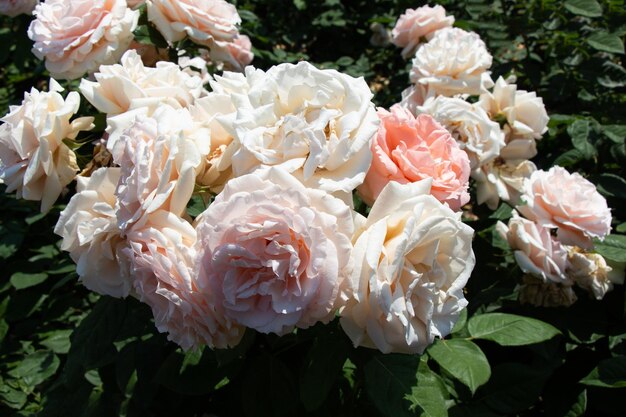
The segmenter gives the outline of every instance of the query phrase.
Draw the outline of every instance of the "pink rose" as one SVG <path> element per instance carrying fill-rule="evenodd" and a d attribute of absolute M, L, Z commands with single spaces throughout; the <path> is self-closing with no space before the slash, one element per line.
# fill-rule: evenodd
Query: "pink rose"
<path fill-rule="evenodd" d="M 377 135 L 371 146 L 373 156 L 373 160 L 364 182 L 357 190 L 365 202 L 371 205 L 388 182 L 393 181 L 405 184 L 419 181 L 426 178 L 432 178 L 431 194 L 443 203 L 447 203 L 453 210 L 459 210 L 461 206 L 469 201 L 468 185 L 470 172 L 469 160 L 466 153 L 462 151 L 450 133 L 429 115 L 423 114 L 416 118 L 407 110 L 396 104 L 390 110 L 378 109 L 378 115 L 381 121 Z"/>
<path fill-rule="evenodd" d="M 36 5 L 39 3 L 39 0 L 0 0 L 0 15 L 4 15 L 14 17 L 20 14 L 31 14 Z"/>
<path fill-rule="evenodd" d="M 597 191 L 595 185 L 590 182 L 577 173 L 571 174 L 562 167 L 554 166 L 548 171 L 539 170 L 534 172 L 525 184 L 522 199 L 526 204 L 518 206 L 518 210 L 526 217 L 543 226 L 558 229 L 558 239 L 565 244 L 578 246 L 582 248 L 589 249 L 593 247 L 592 238 L 598 238 L 602 239 L 610 232 L 611 218 L 611 213 L 606 201 Z"/>
<path fill-rule="evenodd" d="M 212 61 L 224 63 L 224 69 L 232 71 L 237 71 L 241 72 L 245 66 L 251 63 L 255 55 L 251 51 L 252 44 L 248 36 L 244 35 L 240 35 L 232 41 L 228 42 L 223 42 L 215 41 L 210 47 L 210 56 Z"/>
<path fill-rule="evenodd" d="M 333 318 L 343 299 L 343 286 L 351 270 L 350 254 L 352 247 L 353 222 L 351 209 L 342 201 L 318 189 L 307 188 L 281 168 L 268 168 L 230 180 L 208 209 L 198 217 L 196 229 L 198 234 L 197 263 L 199 284 L 216 308 L 223 309 L 226 318 L 264 333 L 287 334 L 295 327 L 306 328 L 318 322 L 328 322 Z"/>
<path fill-rule="evenodd" d="M 28 30 L 28 35 L 34 42 L 32 53 L 41 59 L 45 59 L 46 67 L 55 78 L 76 79 L 88 72 L 93 72 L 102 64 L 112 64 L 118 61 L 133 39 L 133 31 L 137 24 L 139 13 L 128 8 L 125 0 L 47 0 L 37 6 L 34 12 L 35 17 Z"/>
<path fill-rule="evenodd" d="M 159 331 L 168 333 L 168 339 L 174 341 L 186 350 L 207 345 L 211 347 L 224 348 L 236 345 L 244 334 L 244 329 L 228 321 L 219 310 L 210 305 L 200 290 L 193 271 L 195 252 L 196 232 L 190 224 L 171 213 L 157 210 L 143 227 L 132 230 L 127 237 L 131 248 L 127 252 L 131 260 L 134 279 L 133 284 L 137 297 L 151 307 L 155 320 L 155 325 Z"/>
<path fill-rule="evenodd" d="M 392 43 L 399 47 L 403 48 L 402 53 L 402 57 L 406 59 L 412 56 L 415 52 L 423 37 L 430 39 L 437 30 L 447 27 L 451 27 L 455 20 L 453 16 L 445 16 L 446 10 L 440 5 L 432 7 L 426 5 L 415 9 L 408 9 L 401 15 L 392 31 Z"/>
<path fill-rule="evenodd" d="M 501 222 L 496 223 L 496 229 L 502 237 L 506 239 L 513 250 L 517 263 L 524 272 L 543 279 L 544 281 L 572 285 L 572 281 L 565 274 L 568 253 L 566 248 L 558 241 L 552 238 L 549 229 L 521 217 L 515 211 L 508 223 L 508 227 Z"/>
<path fill-rule="evenodd" d="M 195 42 L 201 44 L 208 44 L 215 40 L 220 41 L 232 41 L 238 34 L 237 25 L 242 22 L 235 7 L 223 0 L 147 0 L 147 6 L 148 20 L 153 23 L 166 40 L 171 43 L 181 40 L 187 35 Z"/>

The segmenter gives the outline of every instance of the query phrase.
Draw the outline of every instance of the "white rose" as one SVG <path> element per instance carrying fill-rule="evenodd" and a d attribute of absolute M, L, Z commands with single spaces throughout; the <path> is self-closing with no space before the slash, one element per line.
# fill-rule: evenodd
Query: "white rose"
<path fill-rule="evenodd" d="M 189 107 L 203 92 L 202 81 L 199 77 L 187 74 L 176 64 L 163 61 L 157 63 L 155 68 L 145 66 L 135 50 L 130 50 L 122 56 L 120 64 L 100 66 L 99 72 L 94 75 L 96 81 L 81 80 L 79 89 L 88 101 L 99 111 L 108 115 L 117 115 L 135 109 L 147 107 L 150 113 L 164 104 L 174 108 Z"/>
<path fill-rule="evenodd" d="M 333 70 L 320 70 L 305 61 L 295 64 L 282 64 L 271 68 L 266 72 L 249 67 L 241 74 L 225 73 L 225 77 L 217 77 L 211 84 L 214 90 L 231 94 L 237 112 L 220 119 L 225 129 L 230 132 L 241 145 L 232 158 L 234 176 L 240 176 L 260 168 L 278 166 L 300 179 L 306 186 L 331 192 L 338 191 L 349 192 L 362 183 L 371 161 L 370 143 L 377 130 L 378 120 L 374 107 L 371 102 L 372 94 L 362 77 L 357 79 Z"/>
<path fill-rule="evenodd" d="M 478 204 L 486 203 L 491 210 L 495 210 L 498 206 L 500 198 L 510 204 L 515 205 L 519 203 L 525 180 L 537 169 L 534 163 L 526 160 L 520 163 L 515 163 L 498 158 L 473 170 L 471 174 L 472 178 L 476 181 L 476 191 Z"/>
<path fill-rule="evenodd" d="M 485 93 L 493 84 L 488 71 L 492 63 L 492 57 L 488 52 L 485 44 L 476 33 L 463 31 L 457 28 L 444 28 L 435 32 L 434 36 L 430 41 L 419 48 L 412 62 L 410 77 L 413 83 L 425 85 L 437 95 L 451 96 L 459 94 L 478 94 Z"/>
<path fill-rule="evenodd" d="M 508 221 L 508 226 L 501 222 L 497 222 L 496 229 L 501 236 L 506 239 L 513 250 L 515 258 L 522 271 L 533 275 L 544 280 L 567 285 L 573 284 L 565 272 L 567 261 L 567 249 L 558 241 L 551 236 L 550 230 L 520 216 L 514 210 L 513 217 Z"/>
<path fill-rule="evenodd" d="M 64 139 L 75 139 L 81 130 L 93 129 L 93 117 L 83 117 L 70 121 L 71 117 L 77 112 L 80 104 L 80 96 L 75 92 L 70 92 L 65 100 L 59 93 L 64 90 L 54 79 L 50 79 L 49 92 L 40 92 L 34 88 L 24 94 L 22 105 L 10 107 L 10 112 L 0 120 L 4 123 L 0 127 L 0 182 L 7 185 L 7 192 L 16 191 L 17 197 L 29 200 L 41 201 L 41 212 L 47 212 L 61 193 L 64 187 L 72 181 L 79 170 L 74 152 L 63 143 Z"/>
<path fill-rule="evenodd" d="M 208 153 L 210 146 L 210 135 L 202 129 L 196 129 L 190 114 L 186 109 L 175 109 L 165 106 L 156 110 L 152 117 L 138 116 L 132 125 L 124 131 L 111 149 L 114 162 L 121 166 L 121 179 L 116 191 L 119 207 L 117 213 L 119 227 L 124 231 L 143 217 L 159 210 L 165 210 L 181 217 L 194 190 L 196 170 L 202 163 L 202 156 Z"/>
<path fill-rule="evenodd" d="M 69 252 L 71 257 L 77 264 L 76 270 L 82 283 L 89 289 L 98 293 L 115 297 L 125 297 L 130 293 L 132 282 L 129 259 L 124 252 L 128 245 L 117 226 L 115 211 L 116 199 L 114 193 L 120 174 L 119 168 L 101 168 L 93 172 L 92 177 L 78 177 L 77 191 L 61 214 L 53 232 L 62 237 L 61 249 Z"/>
<path fill-rule="evenodd" d="M 196 232 L 190 224 L 172 213 L 160 210 L 152 214 L 146 223 L 141 227 L 133 229 L 128 235 L 130 247 L 127 252 L 132 261 L 132 270 L 135 278 L 133 285 L 137 297 L 151 307 L 157 329 L 168 334 L 168 339 L 178 344 L 185 350 L 201 347 L 207 345 L 212 348 L 225 348 L 235 346 L 243 335 L 245 329 L 228 321 L 215 306 L 210 305 L 198 286 L 197 277 L 194 272 L 193 267 L 196 254 L 194 247 L 196 240 Z"/>
<path fill-rule="evenodd" d="M 567 268 L 567 272 L 569 277 L 574 280 L 577 285 L 586 290 L 597 300 L 603 299 L 607 292 L 611 291 L 615 284 L 624 284 L 624 271 L 623 266 L 620 268 L 612 268 L 600 254 L 585 252 L 576 247 L 572 247 L 569 252 Z"/>
<path fill-rule="evenodd" d="M 490 162 L 500 155 L 501 149 L 505 146 L 504 135 L 498 123 L 492 121 L 482 108 L 458 98 L 439 97 L 427 99 L 423 106 L 418 107 L 417 112 L 429 114 L 450 131 L 453 136 L 467 152 L 470 160 L 471 168 L 473 169 Z"/>
<path fill-rule="evenodd" d="M 403 184 L 390 182 L 376 200 L 367 219 L 355 234 L 353 256 L 355 269 L 351 279 L 351 287 L 354 293 L 341 312 L 341 325 L 356 346 L 374 347 L 385 353 L 391 352 L 420 353 L 438 337 L 443 337 L 449 334 L 459 314 L 467 304 L 463 294 L 463 289 L 475 264 L 475 258 L 471 246 L 473 230 L 461 222 L 461 215 L 452 211 L 429 194 L 430 179 L 415 183 Z"/>
<path fill-rule="evenodd" d="M 139 12 L 128 8 L 125 0 L 46 0 L 38 5 L 32 13 L 37 17 L 32 22 L 28 30 L 28 35 L 34 42 L 32 53 L 40 59 L 45 59 L 46 67 L 54 78 L 75 79 L 85 74 L 93 72 L 102 64 L 111 64 L 117 61 L 126 50 L 133 39 L 133 31 L 137 25 Z"/>

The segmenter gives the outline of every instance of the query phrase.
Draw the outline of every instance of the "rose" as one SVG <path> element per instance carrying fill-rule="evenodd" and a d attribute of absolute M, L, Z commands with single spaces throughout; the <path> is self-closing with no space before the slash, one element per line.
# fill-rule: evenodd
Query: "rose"
<path fill-rule="evenodd" d="M 31 14 L 36 5 L 39 3 L 39 0 L 0 0 L 0 15 L 4 15 L 14 17 L 20 14 Z"/>
<path fill-rule="evenodd" d="M 440 29 L 453 26 L 454 21 L 454 17 L 445 15 L 445 9 L 439 5 L 432 7 L 426 5 L 415 9 L 406 9 L 405 13 L 401 15 L 392 31 L 392 43 L 399 47 L 403 48 L 402 52 L 402 57 L 406 59 L 414 55 L 417 48 L 421 41 L 421 38 L 431 39 L 436 31 Z"/>
<path fill-rule="evenodd" d="M 571 284 L 566 285 L 555 283 L 551 281 L 545 281 L 532 275 L 527 274 L 523 276 L 523 284 L 519 289 L 519 301 L 523 304 L 529 304 L 540 307 L 569 307 L 578 299 Z"/>
<path fill-rule="evenodd" d="M 115 193 L 118 198 L 117 218 L 120 229 L 125 232 L 131 226 L 157 210 L 165 210 L 177 215 L 182 216 L 194 190 L 196 171 L 201 165 L 202 155 L 206 155 L 210 150 L 209 135 L 202 129 L 197 129 L 187 109 L 175 109 L 165 106 L 157 109 L 152 117 L 138 116 L 129 128 L 125 130 L 110 149 L 115 163 L 121 167 L 120 181 Z"/>
<path fill-rule="evenodd" d="M 17 197 L 29 200 L 41 201 L 41 212 L 47 212 L 61 193 L 64 187 L 72 181 L 78 171 L 75 154 L 62 140 L 74 140 L 81 130 L 88 130 L 92 128 L 93 117 L 83 117 L 70 121 L 71 117 L 77 112 L 80 104 L 80 96 L 75 92 L 70 92 L 65 100 L 59 93 L 64 90 L 54 79 L 50 79 L 49 92 L 40 92 L 33 87 L 30 92 L 24 94 L 24 99 L 20 106 L 11 106 L 9 113 L 0 120 L 5 123 L 0 126 L 0 182 L 7 185 L 7 192 L 16 191 Z"/>
<path fill-rule="evenodd" d="M 586 290 L 597 300 L 603 299 L 607 292 L 611 291 L 615 284 L 624 284 L 624 268 L 612 268 L 600 254 L 584 252 L 578 248 L 572 247 L 569 252 L 567 268 L 566 272 L 570 278 L 574 280 L 577 285 Z"/>
<path fill-rule="evenodd" d="M 212 61 L 224 64 L 224 69 L 232 71 L 243 71 L 243 68 L 252 62 L 254 55 L 251 51 L 252 45 L 248 36 L 244 35 L 239 35 L 231 41 L 214 41 L 210 46 L 210 56 Z"/>
<path fill-rule="evenodd" d="M 557 228 L 557 236 L 562 243 L 588 249 L 593 247 L 592 238 L 602 239 L 610 232 L 611 218 L 611 213 L 606 201 L 598 192 L 593 184 L 577 173 L 571 174 L 561 167 L 554 166 L 548 171 L 538 170 L 533 173 L 525 184 L 522 197 L 525 204 L 517 207 L 518 211 L 526 217 L 545 227 Z"/>
<path fill-rule="evenodd" d="M 468 154 L 472 170 L 476 169 L 480 166 L 488 163 L 498 157 L 505 144 L 504 135 L 498 123 L 492 121 L 482 108 L 458 98 L 440 97 L 427 99 L 423 105 L 417 108 L 418 113 L 425 113 L 432 116 L 448 130 Z"/>
<path fill-rule="evenodd" d="M 381 121 L 377 135 L 372 144 L 373 161 L 363 183 L 357 190 L 365 202 L 371 205 L 389 181 L 403 183 L 414 182 L 427 178 L 432 178 L 431 194 L 440 201 L 449 205 L 453 210 L 457 210 L 469 201 L 468 185 L 470 170 L 468 158 L 447 130 L 428 115 L 422 114 L 416 118 L 407 110 L 395 104 L 390 110 L 378 109 L 378 115 Z"/>
<path fill-rule="evenodd" d="M 153 23 L 166 40 L 171 43 L 182 40 L 187 34 L 195 43 L 208 44 L 213 40 L 224 41 L 232 41 L 238 34 L 237 25 L 242 22 L 235 7 L 223 0 L 180 0 L 176 1 L 164 0 L 146 0 L 148 20 Z"/>
<path fill-rule="evenodd" d="M 27 35 L 35 42 L 32 51 L 39 59 L 45 59 L 46 67 L 55 78 L 75 79 L 86 73 L 95 71 L 101 64 L 111 64 L 117 61 L 128 47 L 133 38 L 133 31 L 137 24 L 139 13 L 128 8 L 125 0 L 46 0 L 35 8 L 34 14 L 37 18 L 31 22 Z"/>
<path fill-rule="evenodd" d="M 196 248 L 198 252 L 197 264 L 199 285 L 210 300 L 210 304 L 224 310 L 225 318 L 265 333 L 287 334 L 295 327 L 306 328 L 318 322 L 329 322 L 342 301 L 343 285 L 351 270 L 350 253 L 352 248 L 350 238 L 353 232 L 353 220 L 350 208 L 340 200 L 320 190 L 307 188 L 283 170 L 273 168 L 232 179 L 209 207 L 197 219 L 198 242 Z"/>
<path fill-rule="evenodd" d="M 61 214 L 53 232 L 62 237 L 61 249 L 69 252 L 71 257 L 77 264 L 76 270 L 80 280 L 87 288 L 100 294 L 116 297 L 125 297 L 130 293 L 132 282 L 130 263 L 125 251 L 128 247 L 127 241 L 122 237 L 118 228 L 115 213 L 116 199 L 114 193 L 120 174 L 119 168 L 101 168 L 93 172 L 92 177 L 77 177 L 77 191 Z"/>
<path fill-rule="evenodd" d="M 572 284 L 571 280 L 566 276 L 565 271 L 567 260 L 567 249 L 558 241 L 552 238 L 549 229 L 521 217 L 514 211 L 513 216 L 508 223 L 508 228 L 503 222 L 497 222 L 496 229 L 502 238 L 506 239 L 513 250 L 516 261 L 522 270 L 544 280 L 568 285 Z"/>
<path fill-rule="evenodd" d="M 202 93 L 202 81 L 199 77 L 190 75 L 182 71 L 178 65 L 168 62 L 157 62 L 156 68 L 146 67 L 135 50 L 130 50 L 122 56 L 120 64 L 108 65 L 103 65 L 94 76 L 96 81 L 81 80 L 79 89 L 88 101 L 98 110 L 109 115 L 117 115 L 132 110 L 147 107 L 151 113 L 164 104 L 174 108 L 189 107 Z"/>
<path fill-rule="evenodd" d="M 461 222 L 460 213 L 456 213 L 429 195 L 430 179 L 416 183 L 402 184 L 391 182 L 383 190 L 374 204 L 368 217 L 353 238 L 354 245 L 353 256 L 355 268 L 350 281 L 352 294 L 341 313 L 341 326 L 356 346 L 374 347 L 384 352 L 421 353 L 435 338 L 449 334 L 458 316 L 467 303 L 463 294 L 463 289 L 475 264 L 475 258 L 471 246 L 473 230 Z"/>
<path fill-rule="evenodd" d="M 234 176 L 240 176 L 258 169 L 277 166 L 293 174 L 309 187 L 332 192 L 339 191 L 350 192 L 362 183 L 371 161 L 370 142 L 376 132 L 378 121 L 371 99 L 373 95 L 362 78 L 354 78 L 333 70 L 320 70 L 305 61 L 295 64 L 282 64 L 271 68 L 266 72 L 247 66 L 244 75 L 228 73 L 211 83 L 213 89 L 228 92 L 233 98 L 237 112 L 221 120 L 224 127 L 242 145 L 231 158 Z"/>
<path fill-rule="evenodd" d="M 410 74 L 411 81 L 416 84 L 425 85 L 437 95 L 451 96 L 459 94 L 478 94 L 485 93 L 493 84 L 488 71 L 492 63 L 492 57 L 488 52 L 485 44 L 476 33 L 463 31 L 457 28 L 446 28 L 437 31 L 432 39 L 418 50 L 412 62 L 412 68 Z"/>
<path fill-rule="evenodd" d="M 520 203 L 520 196 L 523 189 L 525 180 L 537 169 L 534 163 L 528 160 L 518 163 L 516 163 L 498 158 L 483 165 L 472 171 L 471 176 L 476 182 L 476 194 L 478 204 L 486 203 L 491 210 L 495 210 L 498 206 L 500 199 L 514 205 Z"/>
<path fill-rule="evenodd" d="M 168 339 L 177 343 L 185 350 L 201 347 L 207 345 L 212 348 L 223 348 L 235 346 L 243 335 L 245 329 L 230 322 L 221 314 L 219 306 L 210 305 L 200 290 L 193 268 L 195 253 L 196 232 L 190 224 L 169 212 L 159 210 L 151 215 L 145 224 L 140 227 L 135 227 L 128 235 L 129 247 L 127 253 L 132 262 L 132 270 L 135 278 L 133 284 L 137 297 L 151 307 L 157 329 L 168 334 Z"/>

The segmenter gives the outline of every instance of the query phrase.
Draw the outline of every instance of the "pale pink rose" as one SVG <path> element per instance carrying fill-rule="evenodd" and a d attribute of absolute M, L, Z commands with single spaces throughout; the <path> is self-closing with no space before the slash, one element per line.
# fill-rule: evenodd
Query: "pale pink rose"
<path fill-rule="evenodd" d="M 79 108 L 80 96 L 75 92 L 70 92 L 64 100 L 60 93 L 63 89 L 54 79 L 50 79 L 49 92 L 40 92 L 34 88 L 24 94 L 24 99 L 20 106 L 10 106 L 10 112 L 0 119 L 3 123 L 0 127 L 0 182 L 7 185 L 7 192 L 16 191 L 17 197 L 41 202 L 41 212 L 47 212 L 64 189 L 74 178 L 79 169 L 76 160 L 76 155 L 62 140 L 74 140 L 81 130 L 90 130 L 93 126 L 93 117 L 82 117 L 69 121 Z"/>
<path fill-rule="evenodd" d="M 419 48 L 412 62 L 410 78 L 413 83 L 425 85 L 435 94 L 449 97 L 460 94 L 479 94 L 486 93 L 488 88 L 492 87 L 493 83 L 488 71 L 492 63 L 492 57 L 488 52 L 485 44 L 476 33 L 463 31 L 457 28 L 446 28 L 437 31 L 430 41 Z"/>
<path fill-rule="evenodd" d="M 224 315 L 233 321 L 264 333 L 286 334 L 296 327 L 305 328 L 317 323 L 331 321 L 344 298 L 343 291 L 344 283 L 351 271 L 350 253 L 352 248 L 350 241 L 353 231 L 352 211 L 340 200 L 320 190 L 307 188 L 281 168 L 273 168 L 232 179 L 205 212 L 196 219 L 199 284 L 210 299 L 210 303 L 224 309 Z"/>
<path fill-rule="evenodd" d="M 112 64 L 118 61 L 133 39 L 133 31 L 137 24 L 139 13 L 128 8 L 125 0 L 48 0 L 38 5 L 34 12 L 35 17 L 28 30 L 28 36 L 35 42 L 32 51 L 39 59 L 45 59 L 46 67 L 54 77 L 66 79 L 76 79 L 87 73 L 93 72 L 102 64 Z"/>
<path fill-rule="evenodd" d="M 427 86 L 419 84 L 415 85 L 412 85 L 403 90 L 401 94 L 402 99 L 398 104 L 404 108 L 410 111 L 415 116 L 420 113 L 419 108 L 421 106 L 425 103 L 428 98 L 432 96 Z"/>
<path fill-rule="evenodd" d="M 119 201 L 117 213 L 118 223 L 121 230 L 125 231 L 144 217 L 158 210 L 165 210 L 182 217 L 194 189 L 196 170 L 201 164 L 202 154 L 206 154 L 209 148 L 208 144 L 201 142 L 210 138 L 203 130 L 197 130 L 187 109 L 173 109 L 165 105 L 156 111 L 152 117 L 138 116 L 130 127 L 124 131 L 111 149 L 114 162 L 121 167 L 121 177 L 116 192 Z"/>
<path fill-rule="evenodd" d="M 402 56 L 405 60 L 414 55 L 423 38 L 431 39 L 436 31 L 440 29 L 452 26 L 455 20 L 453 16 L 446 16 L 444 7 L 438 5 L 433 7 L 426 5 L 415 9 L 406 9 L 405 13 L 400 16 L 392 32 L 392 43 L 399 47 L 403 48 L 402 52 Z"/>
<path fill-rule="evenodd" d="M 467 305 L 463 290 L 475 264 L 475 258 L 472 249 L 473 230 L 461 221 L 461 213 L 456 213 L 430 195 L 430 179 L 411 184 L 388 183 L 374 204 L 367 218 L 363 219 L 353 239 L 354 270 L 350 280 L 350 296 L 341 312 L 341 326 L 356 346 L 374 347 L 383 352 L 420 353 L 438 337 L 442 338 L 450 333 L 460 313 Z"/>
<path fill-rule="evenodd" d="M 506 239 L 513 250 L 515 258 L 522 271 L 533 275 L 544 280 L 564 284 L 571 285 L 572 283 L 565 273 L 567 262 L 567 249 L 558 241 L 551 236 L 550 229 L 541 226 L 529 220 L 520 217 L 517 212 L 513 212 L 513 217 L 508 221 L 508 226 L 501 222 L 496 223 L 496 229 L 501 236 Z"/>
<path fill-rule="evenodd" d="M 153 23 L 166 40 L 171 43 L 179 41 L 188 36 L 196 43 L 208 45 L 213 41 L 232 41 L 238 34 L 237 26 L 242 22 L 235 7 L 223 0 L 146 0 L 148 20 Z"/>
<path fill-rule="evenodd" d="M 36 5 L 39 3 L 39 0 L 0 0 L 0 15 L 4 15 L 14 17 L 20 14 L 31 14 Z"/>
<path fill-rule="evenodd" d="M 518 211 L 528 218 L 545 227 L 558 228 L 557 236 L 562 243 L 588 249 L 593 247 L 592 238 L 602 239 L 609 233 L 611 226 L 611 213 L 606 201 L 599 193 L 594 185 L 577 173 L 571 174 L 562 167 L 554 166 L 548 171 L 539 170 L 534 172 L 525 184 L 522 200 L 526 203 L 517 207 Z"/>
<path fill-rule="evenodd" d="M 585 252 L 576 247 L 572 247 L 569 252 L 567 271 L 569 277 L 574 280 L 578 286 L 588 291 L 595 299 L 599 300 L 603 299 L 607 292 L 613 290 L 614 284 L 624 284 L 624 268 L 623 264 L 619 267 L 612 267 L 608 265 L 606 260 L 599 254 Z"/>
<path fill-rule="evenodd" d="M 512 205 L 519 204 L 522 191 L 526 180 L 537 169 L 534 163 L 528 160 L 518 163 L 507 161 L 498 158 L 473 170 L 471 176 L 476 182 L 476 189 L 477 203 L 481 204 L 485 203 L 492 211 L 496 209 L 501 199 Z"/>
<path fill-rule="evenodd" d="M 125 252 L 129 245 L 118 228 L 115 214 L 116 198 L 114 192 L 120 176 L 120 168 L 101 168 L 93 172 L 92 177 L 77 177 L 77 191 L 61 214 L 53 232 L 62 237 L 61 249 L 67 251 L 77 265 L 76 270 L 80 280 L 87 288 L 100 294 L 116 297 L 127 297 L 132 289 L 132 278 L 130 268 L 130 260 Z"/>
<path fill-rule="evenodd" d="M 420 115 L 416 118 L 407 110 L 395 104 L 389 111 L 381 108 L 377 111 L 381 121 L 377 135 L 371 146 L 373 157 L 372 163 L 363 183 L 358 189 L 359 194 L 367 204 L 372 204 L 389 181 L 403 183 L 415 182 L 427 178 L 432 178 L 431 194 L 440 201 L 449 205 L 451 209 L 457 211 L 460 207 L 468 202 L 470 197 L 468 191 L 470 170 L 469 159 L 448 131 L 430 116 L 425 114 Z"/>
<path fill-rule="evenodd" d="M 210 56 L 212 61 L 216 63 L 223 63 L 225 70 L 242 72 L 244 67 L 252 62 L 254 55 L 251 50 L 252 46 L 251 42 L 248 36 L 244 35 L 239 35 L 231 41 L 214 41 L 210 47 Z"/>
<path fill-rule="evenodd" d="M 162 210 L 153 213 L 145 224 L 132 230 L 127 237 L 130 247 L 127 253 L 132 260 L 133 284 L 136 296 L 151 307 L 157 329 L 168 334 L 168 338 L 181 346 L 184 350 L 200 348 L 205 345 L 214 348 L 225 348 L 234 346 L 240 341 L 245 329 L 230 322 L 223 314 L 220 306 L 210 305 L 198 285 L 193 269 L 195 254 L 196 232 L 190 224 L 171 213 Z"/>

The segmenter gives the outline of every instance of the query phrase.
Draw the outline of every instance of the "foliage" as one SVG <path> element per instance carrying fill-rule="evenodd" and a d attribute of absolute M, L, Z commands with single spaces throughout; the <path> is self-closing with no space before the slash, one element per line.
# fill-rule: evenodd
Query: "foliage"
<path fill-rule="evenodd" d="M 512 210 L 504 204 L 494 213 L 477 206 L 465 218 L 476 231 L 474 247 L 478 261 L 465 293 L 471 303 L 449 338 L 435 342 L 422 356 L 383 354 L 364 348 L 354 349 L 336 321 L 281 337 L 248 332 L 236 349 L 183 352 L 154 329 L 149 308 L 133 299 L 121 300 L 95 296 L 80 285 L 70 258 L 59 250 L 58 239 L 51 233 L 62 204 L 43 217 L 35 204 L 1 193 L 0 266 L 5 272 L 0 283 L 0 414 L 20 416 L 200 416 L 206 413 L 219 416 L 463 416 L 544 415 L 548 416 L 625 415 L 626 406 L 622 400 L 626 387 L 626 331 L 624 289 L 621 285 L 599 302 L 580 292 L 573 307 L 552 309 L 523 306 L 517 301 L 521 274 L 509 248 L 492 233 L 495 220 L 509 218 Z M 517 74 L 519 87 L 542 96 L 551 117 L 549 131 L 540 142 L 536 165 L 546 169 L 555 163 L 581 173 L 595 183 L 612 208 L 614 234 L 598 245 L 598 251 L 612 262 L 626 262 L 626 143 L 626 73 L 624 54 L 626 10 L 623 0 L 497 0 L 448 0 L 439 2 L 457 19 L 456 25 L 479 33 L 494 55 L 493 76 Z M 370 44 L 372 22 L 391 27 L 405 8 L 417 6 L 413 2 L 380 0 L 238 0 L 237 5 L 243 19 L 242 32 L 251 36 L 258 67 L 303 60 L 365 78 L 375 93 L 375 104 L 387 107 L 399 100 L 400 93 L 408 84 L 408 65 L 394 46 L 375 47 Z M 42 63 L 29 54 L 31 44 L 25 34 L 30 17 L 0 18 L 0 114 L 5 114 L 33 86 L 40 88 L 48 80 Z M 141 32 L 145 38 L 154 39 L 147 26 Z"/>

